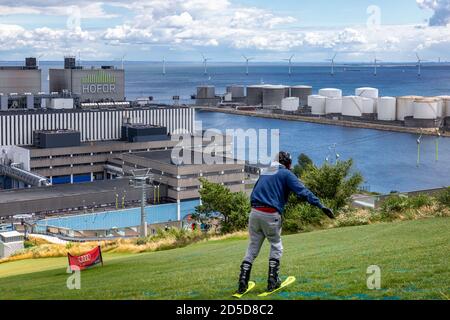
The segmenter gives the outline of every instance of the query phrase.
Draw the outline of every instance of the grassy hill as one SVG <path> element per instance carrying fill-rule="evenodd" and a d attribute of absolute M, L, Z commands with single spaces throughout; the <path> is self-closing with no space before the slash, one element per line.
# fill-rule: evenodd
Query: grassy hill
<path fill-rule="evenodd" d="M 298 281 L 284 292 L 274 295 L 272 299 L 450 299 L 450 218 L 434 218 L 423 220 L 335 229 L 284 237 L 285 254 L 282 264 L 282 275 L 296 275 Z M 232 239 L 200 243 L 179 249 L 134 255 L 105 255 L 105 266 L 81 272 L 81 290 L 67 290 L 66 285 L 68 274 L 64 273 L 68 261 L 64 258 L 56 258 L 11 262 L 0 265 L 0 299 L 228 299 L 235 289 L 239 266 L 247 245 L 247 239 Z M 255 266 L 251 277 L 257 281 L 257 288 L 247 299 L 257 299 L 256 294 L 264 290 L 266 283 L 268 248 L 267 242 Z M 366 284 L 366 268 L 371 265 L 378 265 L 381 269 L 381 290 L 375 291 L 368 290 Z"/>

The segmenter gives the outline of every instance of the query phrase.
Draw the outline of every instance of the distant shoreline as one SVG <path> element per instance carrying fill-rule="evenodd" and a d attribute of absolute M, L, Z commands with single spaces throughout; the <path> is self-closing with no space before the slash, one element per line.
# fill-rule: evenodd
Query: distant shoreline
<path fill-rule="evenodd" d="M 356 128 L 371 129 L 385 131 L 416 134 L 421 133 L 425 135 L 436 136 L 435 129 L 423 129 L 413 128 L 397 126 L 385 124 L 381 124 L 344 120 L 337 120 L 322 118 L 311 117 L 295 115 L 264 113 L 256 111 L 243 111 L 225 108 L 209 107 L 196 107 L 198 110 L 210 112 L 215 112 L 238 115 L 256 117 L 272 119 L 292 121 L 297 121 L 313 123 L 346 127 Z M 440 133 L 444 137 L 450 137 L 450 132 Z"/>

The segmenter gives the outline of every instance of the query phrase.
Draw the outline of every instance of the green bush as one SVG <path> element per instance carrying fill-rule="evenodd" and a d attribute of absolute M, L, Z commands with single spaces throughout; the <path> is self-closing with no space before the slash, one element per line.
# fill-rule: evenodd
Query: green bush
<path fill-rule="evenodd" d="M 441 192 L 437 195 L 437 200 L 439 204 L 447 208 L 450 208 L 450 186 L 443 191 Z"/>
<path fill-rule="evenodd" d="M 427 195 L 423 194 L 421 195 L 419 195 L 408 198 L 407 202 L 410 209 L 419 209 L 425 206 L 431 206 L 433 203 L 433 198 Z"/>
<path fill-rule="evenodd" d="M 283 228 L 286 232 L 290 233 L 294 233 L 302 231 L 306 231 L 310 230 L 315 227 L 318 227 L 322 225 L 322 221 L 325 217 L 321 210 L 299 200 L 295 195 L 291 195 L 288 203 L 285 208 Z"/>
<path fill-rule="evenodd" d="M 359 172 L 352 172 L 353 164 L 353 160 L 351 159 L 345 161 L 340 161 L 333 165 L 333 164 L 326 163 L 322 166 L 318 167 L 312 164 L 307 164 L 301 178 L 305 185 L 308 188 L 323 201 L 328 203 L 329 206 L 336 211 L 340 210 L 349 204 L 350 199 L 353 194 L 357 193 L 360 186 L 364 180 L 362 176 Z"/>
<path fill-rule="evenodd" d="M 222 185 L 210 182 L 205 179 L 200 179 L 202 186 L 200 193 L 202 201 L 202 205 L 198 206 L 195 213 L 191 216 L 196 220 L 203 221 L 208 220 L 218 213 L 222 215 L 220 230 L 224 234 L 242 230 L 247 227 L 249 214 L 251 210 L 250 201 L 247 195 L 243 192 L 235 193 L 231 192 L 228 188 Z"/>

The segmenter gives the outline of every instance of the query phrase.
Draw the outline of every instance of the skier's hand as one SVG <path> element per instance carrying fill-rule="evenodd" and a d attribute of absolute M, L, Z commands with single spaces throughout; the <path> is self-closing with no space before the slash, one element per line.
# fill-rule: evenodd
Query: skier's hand
<path fill-rule="evenodd" d="M 335 219 L 335 217 L 333 211 L 329 208 L 325 207 L 323 208 L 322 209 L 323 213 L 329 217 L 331 219 Z"/>

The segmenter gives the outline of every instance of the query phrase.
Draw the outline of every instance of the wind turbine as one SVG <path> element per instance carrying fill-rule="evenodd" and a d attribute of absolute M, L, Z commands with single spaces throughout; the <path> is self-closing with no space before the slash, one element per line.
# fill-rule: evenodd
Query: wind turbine
<path fill-rule="evenodd" d="M 377 76 L 377 64 L 378 62 L 382 62 L 382 60 L 377 59 L 377 58 L 375 55 L 374 62 L 374 76 Z"/>
<path fill-rule="evenodd" d="M 211 60 L 210 58 L 206 58 L 202 53 L 203 60 L 204 70 L 204 75 L 207 75 L 207 61 Z"/>
<path fill-rule="evenodd" d="M 330 59 L 326 59 L 326 61 L 330 61 L 331 63 L 331 75 L 334 76 L 334 69 L 335 63 L 335 59 L 337 55 L 337 53 L 333 56 L 334 57 Z"/>
<path fill-rule="evenodd" d="M 163 75 L 166 75 L 166 61 L 164 56 L 162 61 L 163 65 Z"/>
<path fill-rule="evenodd" d="M 418 77 L 421 77 L 421 66 L 422 62 L 424 62 L 427 60 L 422 60 L 418 54 L 417 52 L 416 55 L 418 63 Z"/>
<path fill-rule="evenodd" d="M 242 55 L 246 62 L 246 74 L 248 77 L 249 73 L 249 61 L 254 60 L 254 58 L 250 58 L 246 57 L 248 56 Z"/>
<path fill-rule="evenodd" d="M 291 76 L 291 72 L 292 60 L 294 56 L 294 55 L 295 54 L 291 55 L 291 57 L 287 59 L 283 59 L 284 61 L 288 61 L 289 63 L 289 76 Z"/>
<path fill-rule="evenodd" d="M 124 70 L 124 60 L 126 56 L 126 54 L 124 54 L 121 58 L 121 69 Z"/>

